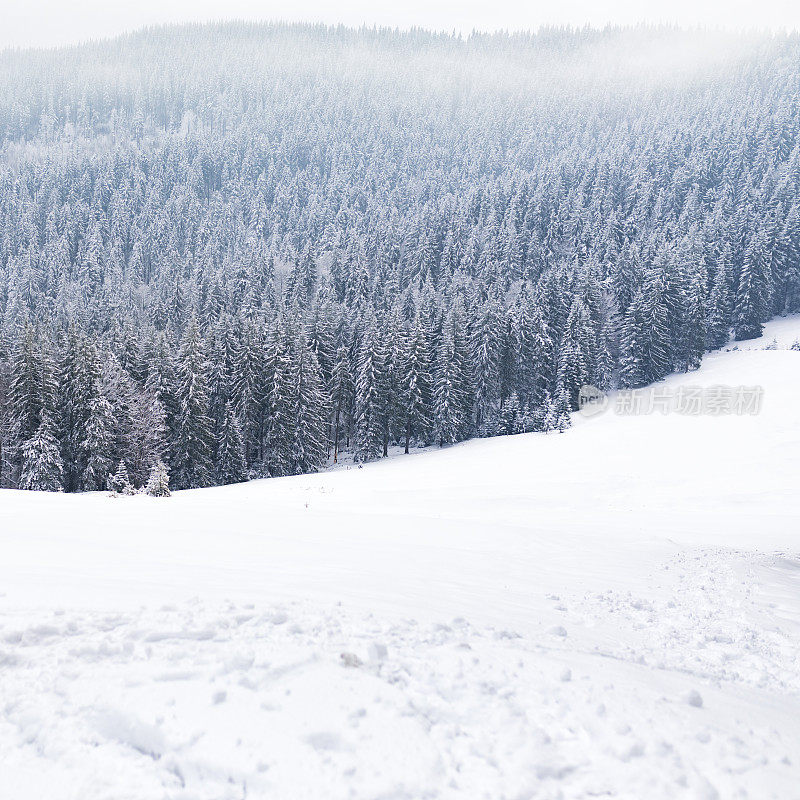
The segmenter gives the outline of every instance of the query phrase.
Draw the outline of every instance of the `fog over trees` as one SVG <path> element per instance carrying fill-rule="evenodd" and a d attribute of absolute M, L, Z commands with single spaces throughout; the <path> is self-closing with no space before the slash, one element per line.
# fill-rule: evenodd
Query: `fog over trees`
<path fill-rule="evenodd" d="M 636 387 L 697 366 L 706 350 L 759 335 L 766 319 L 800 310 L 800 44 L 796 35 L 686 33 L 670 29 L 545 30 L 536 35 L 476 35 L 466 38 L 427 33 L 242 23 L 152 29 L 118 39 L 51 51 L 4 51 L 0 62 L 0 486 L 73 491 L 146 486 L 185 488 L 318 470 L 345 451 L 364 461 L 385 456 L 390 445 L 447 444 L 475 436 L 565 429 L 581 385 Z"/>

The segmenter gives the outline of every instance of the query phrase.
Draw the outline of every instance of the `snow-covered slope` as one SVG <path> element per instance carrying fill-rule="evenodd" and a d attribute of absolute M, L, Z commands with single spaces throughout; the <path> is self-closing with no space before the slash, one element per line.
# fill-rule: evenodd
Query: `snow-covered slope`
<path fill-rule="evenodd" d="M 708 356 L 699 372 L 670 379 L 659 387 L 673 395 L 680 386 L 761 386 L 764 404 L 760 415 L 578 415 L 568 433 L 486 440 L 330 473 L 175 494 L 171 499 L 0 493 L 0 799 L 93 800 L 97 798 L 311 798 L 800 797 L 800 429 L 800 353 L 787 347 L 800 333 L 800 319 L 770 323 L 763 339 Z M 775 336 L 779 348 L 762 349 Z"/>

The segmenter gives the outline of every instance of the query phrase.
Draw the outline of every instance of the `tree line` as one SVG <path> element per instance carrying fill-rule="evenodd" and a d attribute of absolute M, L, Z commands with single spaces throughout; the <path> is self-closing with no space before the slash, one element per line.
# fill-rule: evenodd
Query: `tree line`
<path fill-rule="evenodd" d="M 766 319 L 800 310 L 800 43 L 796 36 L 727 35 L 716 56 L 690 68 L 646 61 L 652 43 L 704 45 L 711 35 L 662 29 L 546 30 L 534 35 L 453 36 L 301 26 L 228 24 L 157 29 L 77 48 L 0 53 L 0 486 L 80 492 L 156 482 L 186 488 L 319 470 L 346 451 L 361 462 L 385 456 L 391 446 L 444 445 L 471 437 L 566 429 L 582 385 L 640 387 L 676 370 L 694 370 L 707 350 L 759 335 Z"/>

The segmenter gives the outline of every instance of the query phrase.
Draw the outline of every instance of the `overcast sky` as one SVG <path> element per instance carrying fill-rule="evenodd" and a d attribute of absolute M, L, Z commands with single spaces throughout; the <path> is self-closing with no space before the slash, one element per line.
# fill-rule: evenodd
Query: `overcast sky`
<path fill-rule="evenodd" d="M 687 25 L 800 29 L 800 0 L 548 0 L 397 0 L 389 4 L 375 0 L 176 0 L 0 0 L 0 46 L 49 46 L 108 36 L 156 23 L 238 18 L 266 20 L 307 20 L 358 25 L 363 23 L 403 27 L 417 26 L 467 33 L 471 30 L 534 29 L 544 24 L 603 25 L 608 23 L 671 22 Z"/>

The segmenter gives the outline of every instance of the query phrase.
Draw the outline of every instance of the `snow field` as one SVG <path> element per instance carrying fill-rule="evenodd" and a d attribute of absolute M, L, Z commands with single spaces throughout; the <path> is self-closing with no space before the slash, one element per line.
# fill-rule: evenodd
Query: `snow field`
<path fill-rule="evenodd" d="M 449 449 L 316 475 L 176 494 L 168 500 L 1 492 L 0 501 L 0 798 L 70 800 L 181 798 L 398 798 L 800 798 L 800 590 L 797 397 L 800 352 L 761 349 L 775 337 L 783 349 L 800 333 L 799 319 L 772 322 L 763 339 L 708 357 L 699 372 L 669 379 L 665 385 L 762 385 L 765 408 L 754 417 L 615 416 L 582 419 L 564 435 L 529 435 L 473 442 Z"/>

